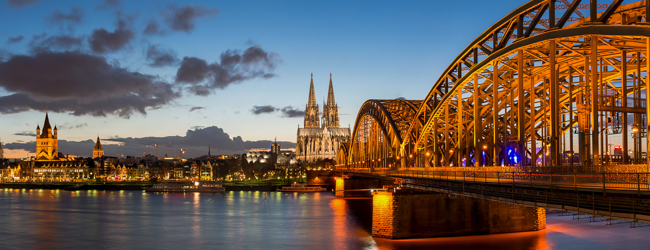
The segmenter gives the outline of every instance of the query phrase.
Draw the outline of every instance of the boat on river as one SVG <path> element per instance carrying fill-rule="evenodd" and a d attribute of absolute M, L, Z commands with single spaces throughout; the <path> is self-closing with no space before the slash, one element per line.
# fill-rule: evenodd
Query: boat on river
<path fill-rule="evenodd" d="M 188 192 L 211 193 L 221 193 L 225 192 L 225 188 L 222 185 L 214 183 L 206 183 L 197 181 L 192 183 L 169 183 L 165 181 L 155 184 L 149 188 L 145 188 L 145 191 L 150 192 Z"/>
<path fill-rule="evenodd" d="M 327 191 L 327 188 L 320 186 L 308 186 L 305 184 L 300 184 L 296 182 L 295 182 L 290 186 L 283 186 L 277 189 L 276 191 L 281 192 L 320 192 Z"/>

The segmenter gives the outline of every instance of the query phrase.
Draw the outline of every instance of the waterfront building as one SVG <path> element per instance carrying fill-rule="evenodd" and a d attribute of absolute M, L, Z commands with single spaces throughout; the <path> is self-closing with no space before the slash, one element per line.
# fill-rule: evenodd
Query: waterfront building
<path fill-rule="evenodd" d="M 319 108 L 315 96 L 313 80 L 313 73 L 310 84 L 309 97 L 305 111 L 304 128 L 299 127 L 297 133 L 296 156 L 299 161 L 314 162 L 320 160 L 329 159 L 336 160 L 336 158 L 340 145 L 349 141 L 351 133 L 349 128 L 341 128 L 339 122 L 338 106 L 335 101 L 331 73 L 330 76 L 329 89 L 327 99 L 323 106 L 323 113 L 319 120 Z"/>
<path fill-rule="evenodd" d="M 48 161 L 59 160 L 58 155 L 58 140 L 57 129 L 56 125 L 52 130 L 47 112 L 46 115 L 43 127 L 42 132 L 40 126 L 37 126 L 36 133 L 36 160 L 41 161 Z"/>
<path fill-rule="evenodd" d="M 85 161 L 32 161 L 30 165 L 33 175 L 31 179 L 38 182 L 61 182 L 80 181 L 91 178 L 91 171 Z"/>
<path fill-rule="evenodd" d="M 3 151 L 2 146 L 2 141 L 0 141 L 0 160 L 4 159 Z"/>
<path fill-rule="evenodd" d="M 93 149 L 93 159 L 100 158 L 104 156 L 104 151 L 102 148 L 99 136 L 98 135 L 95 147 Z"/>
<path fill-rule="evenodd" d="M 273 151 L 264 151 L 252 150 L 245 154 L 245 161 L 248 163 L 265 163 L 269 162 L 272 163 L 275 159 L 275 164 L 279 166 L 284 166 L 298 163 L 297 162 L 295 152 L 291 150 L 280 150 L 279 151 L 280 147 L 278 143 L 277 149 L 278 149 L 277 153 Z"/>
<path fill-rule="evenodd" d="M 0 183 L 12 182 L 20 177 L 21 173 L 21 168 L 19 164 L 10 164 L 9 162 L 1 161 L 0 162 Z"/>
<path fill-rule="evenodd" d="M 209 181 L 213 180 L 213 169 L 212 165 L 210 161 L 202 161 L 200 167 L 200 180 Z"/>
<path fill-rule="evenodd" d="M 184 177 L 184 166 L 179 164 L 175 166 L 174 165 L 173 172 L 173 178 L 176 179 L 183 179 Z"/>
<path fill-rule="evenodd" d="M 135 177 L 136 178 L 141 178 L 148 179 L 149 177 L 149 167 L 146 163 L 144 164 L 138 164 L 136 172 L 137 173 Z"/>
<path fill-rule="evenodd" d="M 127 175 L 127 179 L 130 180 L 139 180 L 142 178 L 139 174 L 138 176 L 138 167 L 134 166 L 133 165 L 129 166 L 122 164 L 122 165 L 126 167 Z"/>

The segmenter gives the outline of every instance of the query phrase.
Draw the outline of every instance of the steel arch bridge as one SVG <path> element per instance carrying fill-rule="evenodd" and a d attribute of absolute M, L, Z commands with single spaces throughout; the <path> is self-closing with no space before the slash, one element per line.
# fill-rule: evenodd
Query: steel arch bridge
<path fill-rule="evenodd" d="M 374 168 L 464 166 L 550 166 L 573 165 L 585 166 L 638 163 L 644 160 L 642 137 L 647 141 L 650 73 L 650 7 L 649 0 L 627 3 L 617 0 L 604 4 L 594 0 L 532 0 L 516 9 L 493 25 L 468 45 L 451 63 L 434 84 L 424 99 L 417 101 L 395 100 L 367 100 L 359 111 L 350 143 L 340 147 L 337 168 Z M 613 140 L 622 144 L 621 150 L 630 154 L 613 155 L 608 146 Z"/>

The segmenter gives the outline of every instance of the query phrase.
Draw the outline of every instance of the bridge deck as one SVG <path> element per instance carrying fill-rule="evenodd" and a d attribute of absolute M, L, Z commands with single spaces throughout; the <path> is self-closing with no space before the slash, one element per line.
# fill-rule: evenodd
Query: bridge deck
<path fill-rule="evenodd" d="M 450 193 L 470 197 L 493 200 L 520 205 L 562 210 L 589 215 L 593 219 L 603 216 L 606 220 L 619 219 L 631 221 L 631 225 L 641 222 L 650 223 L 650 187 L 648 183 L 648 173 L 534 173 L 514 172 L 508 173 L 496 172 L 449 171 L 413 170 L 357 170 L 350 173 L 367 175 L 372 174 L 401 179 L 403 187 L 427 191 Z"/>

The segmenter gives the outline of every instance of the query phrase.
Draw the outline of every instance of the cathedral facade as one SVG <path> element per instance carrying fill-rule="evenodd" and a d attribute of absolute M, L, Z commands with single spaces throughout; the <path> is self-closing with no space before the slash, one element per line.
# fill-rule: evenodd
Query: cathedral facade
<path fill-rule="evenodd" d="M 296 153 L 296 158 L 301 161 L 312 162 L 325 159 L 337 160 L 336 159 L 340 144 L 349 142 L 351 133 L 349 128 L 340 128 L 339 121 L 338 106 L 335 101 L 331 73 L 330 75 L 329 90 L 327 100 L 323 105 L 323 112 L 321 117 L 319 107 L 316 101 L 313 80 L 313 74 L 312 74 L 309 93 L 309 98 L 305 109 L 304 128 L 298 128 L 297 134 Z"/>

